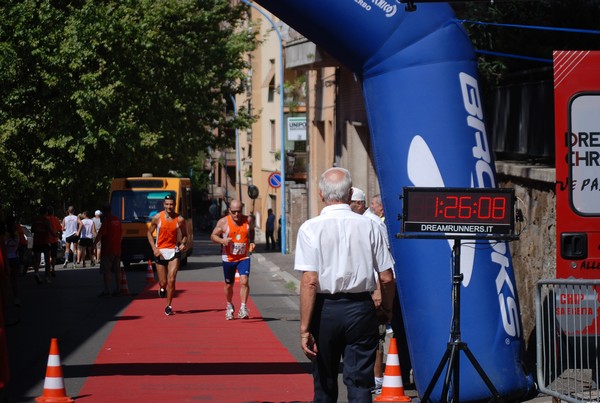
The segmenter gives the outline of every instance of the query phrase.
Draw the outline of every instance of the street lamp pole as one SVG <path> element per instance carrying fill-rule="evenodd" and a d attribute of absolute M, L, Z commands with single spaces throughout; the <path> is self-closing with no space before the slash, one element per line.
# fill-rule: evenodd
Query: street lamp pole
<path fill-rule="evenodd" d="M 238 187 L 238 197 L 243 206 L 242 195 L 241 171 L 241 157 L 240 153 L 239 130 L 236 124 L 235 131 L 236 153 L 237 179 Z M 233 104 L 234 115 L 237 119 L 237 107 L 235 99 L 233 95 L 229 95 Z"/>
<path fill-rule="evenodd" d="M 281 169 L 280 167 L 282 181 L 281 186 L 281 253 L 285 255 L 287 247 L 286 240 L 287 236 L 286 227 L 286 206 L 285 165 L 286 161 L 285 150 L 285 139 L 284 116 L 284 85 L 283 42 L 281 34 L 274 21 L 261 9 L 256 6 L 248 0 L 240 0 L 244 3 L 258 11 L 272 26 L 277 35 L 279 42 L 279 51 L 280 83 L 279 87 L 280 97 L 280 153 Z"/>

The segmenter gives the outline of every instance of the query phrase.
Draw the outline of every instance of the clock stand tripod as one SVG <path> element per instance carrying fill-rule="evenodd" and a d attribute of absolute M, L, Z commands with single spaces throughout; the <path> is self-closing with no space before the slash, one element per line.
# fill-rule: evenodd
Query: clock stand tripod
<path fill-rule="evenodd" d="M 420 402 L 427 403 L 433 389 L 446 365 L 447 369 L 442 391 L 441 401 L 446 403 L 450 386 L 452 383 L 452 402 L 459 402 L 460 390 L 460 361 L 459 359 L 460 351 L 463 351 L 473 366 L 492 394 L 494 398 L 490 401 L 503 402 L 503 400 L 487 375 L 465 342 L 461 339 L 460 316 L 460 301 L 461 283 L 463 279 L 463 275 L 460 271 L 460 256 L 461 238 L 454 238 L 453 250 L 452 301 L 453 317 L 450 334 L 451 340 L 447 343 L 447 348 Z"/>

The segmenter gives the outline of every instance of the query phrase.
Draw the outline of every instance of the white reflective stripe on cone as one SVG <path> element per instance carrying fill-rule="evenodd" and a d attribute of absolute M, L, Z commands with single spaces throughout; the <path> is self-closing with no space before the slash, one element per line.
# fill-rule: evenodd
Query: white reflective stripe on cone
<path fill-rule="evenodd" d="M 61 366 L 60 359 L 61 358 L 57 355 L 49 355 L 48 360 L 48 364 L 46 365 L 52 367 Z"/>
<path fill-rule="evenodd" d="M 45 380 L 44 385 L 44 389 L 63 389 L 64 387 L 63 378 L 61 377 L 46 377 Z"/>
<path fill-rule="evenodd" d="M 384 379 L 383 383 L 383 387 L 402 388 L 403 388 L 402 376 L 397 376 L 392 377 L 388 376 L 385 376 Z"/>
<path fill-rule="evenodd" d="M 386 366 L 399 366 L 399 356 L 395 354 L 391 355 L 388 355 L 386 362 Z"/>

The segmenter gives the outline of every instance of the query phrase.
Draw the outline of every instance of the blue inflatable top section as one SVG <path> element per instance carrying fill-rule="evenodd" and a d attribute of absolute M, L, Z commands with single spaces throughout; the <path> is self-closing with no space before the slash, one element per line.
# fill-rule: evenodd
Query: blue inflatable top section
<path fill-rule="evenodd" d="M 452 240 L 396 239 L 394 235 L 401 231 L 401 223 L 394 219 L 402 210 L 401 194 L 404 186 L 429 187 L 496 187 L 496 181 L 493 156 L 488 142 L 476 64 L 472 46 L 462 26 L 457 24 L 452 9 L 445 3 L 419 3 L 417 12 L 406 12 L 404 5 L 394 0 L 259 0 L 260 4 L 329 53 L 361 78 L 374 156 L 386 217 L 391 249 L 396 263 L 395 272 L 417 390 L 423 395 L 446 349 L 452 320 L 451 279 Z M 520 400 L 533 389 L 533 380 L 526 372 L 521 358 L 524 348 L 517 293 L 509 248 L 506 243 L 487 240 L 466 242 L 461 249 L 462 299 L 462 337 L 488 376 L 505 400 Z M 466 359 L 460 367 L 460 402 L 490 400 L 490 391 Z M 442 382 L 438 382 L 431 396 L 432 401 L 440 398 Z"/>
<path fill-rule="evenodd" d="M 466 33 L 462 27 L 453 21 L 454 14 L 450 6 L 444 3 L 419 4 L 417 12 L 406 12 L 403 5 L 392 0 L 387 1 L 356 0 L 310 1 L 297 1 L 260 0 L 258 2 L 293 28 L 318 45 L 355 73 L 361 76 L 365 74 L 371 75 L 392 64 L 396 68 L 409 65 L 417 65 L 423 62 L 430 63 L 439 60 L 474 58 L 474 54 Z M 438 31 L 455 31 L 441 42 L 437 42 L 445 35 L 439 35 Z M 437 51 L 435 55 L 423 50 L 430 47 L 429 40 Z M 400 52 L 409 56 L 393 59 L 389 57 Z M 456 46 L 462 42 L 468 46 Z M 426 39 L 429 35 L 433 35 L 433 39 Z"/>

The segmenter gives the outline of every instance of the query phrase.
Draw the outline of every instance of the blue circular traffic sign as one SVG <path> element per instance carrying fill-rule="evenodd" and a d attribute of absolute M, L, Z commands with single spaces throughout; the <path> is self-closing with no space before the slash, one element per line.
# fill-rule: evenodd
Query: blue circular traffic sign
<path fill-rule="evenodd" d="M 278 188 L 281 187 L 282 181 L 281 174 L 278 172 L 274 172 L 270 174 L 268 180 L 270 186 L 274 188 Z"/>

